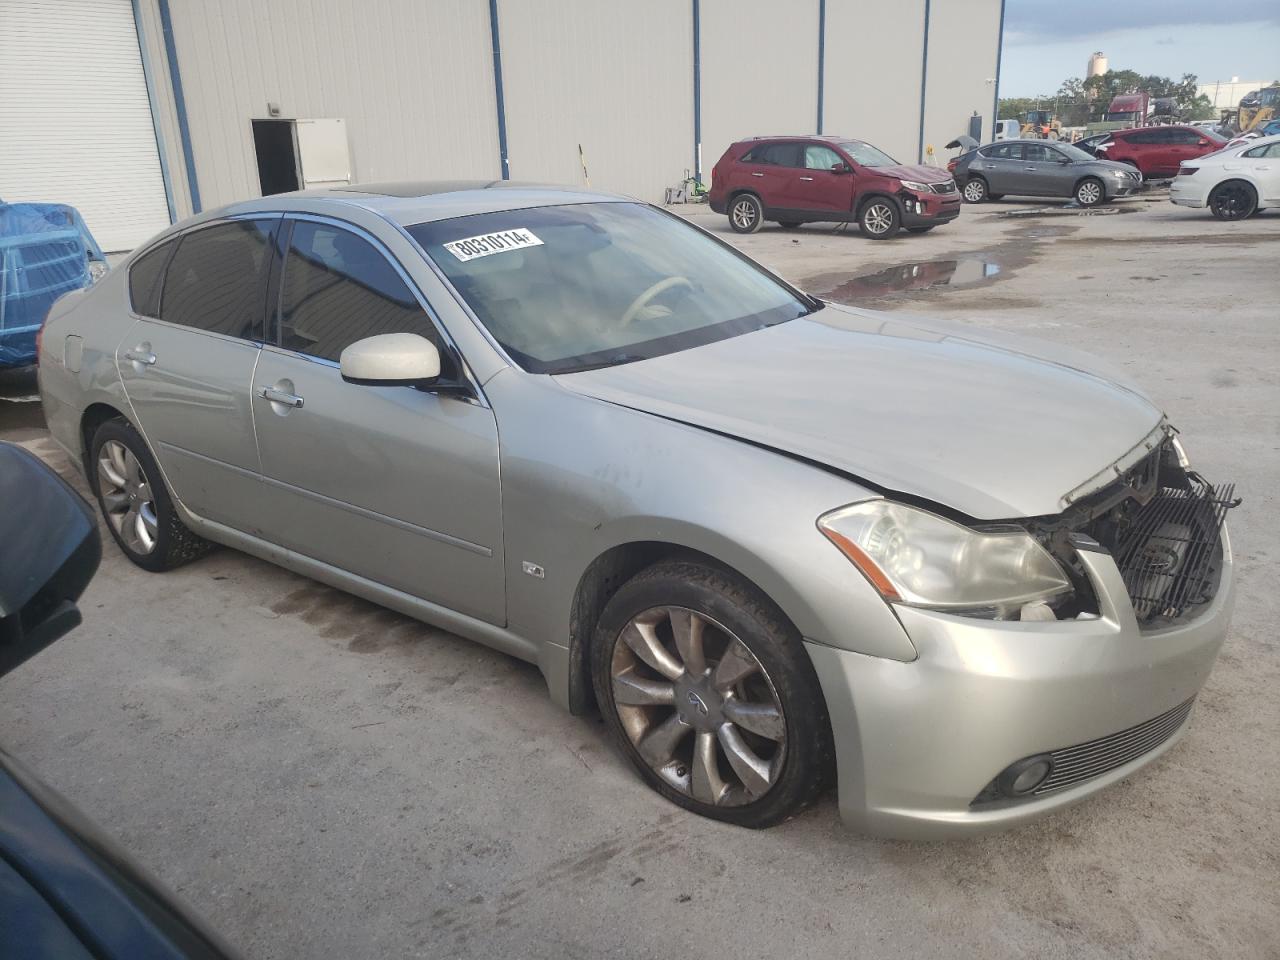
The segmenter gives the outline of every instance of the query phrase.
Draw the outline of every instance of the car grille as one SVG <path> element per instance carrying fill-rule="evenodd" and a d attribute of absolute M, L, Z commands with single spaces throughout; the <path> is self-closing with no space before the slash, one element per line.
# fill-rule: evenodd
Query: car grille
<path fill-rule="evenodd" d="M 1194 702 L 1194 697 L 1151 719 L 1116 733 L 1072 746 L 1057 749 L 1041 755 L 1050 761 L 1050 772 L 1043 782 L 1029 793 L 1013 800 L 1028 800 L 1072 787 L 1116 769 L 1156 749 L 1174 736 L 1186 721 Z M 999 789 L 997 776 L 971 802 L 971 807 L 999 801 L 1008 802 Z"/>
<path fill-rule="evenodd" d="M 1194 696 L 1163 714 L 1121 732 L 1073 746 L 1049 752 L 1051 771 L 1045 781 L 1032 792 L 1033 796 L 1044 795 L 1076 785 L 1124 765 L 1153 750 L 1171 738 L 1181 727 L 1188 717 L 1194 701 Z"/>
<path fill-rule="evenodd" d="M 1239 503 L 1234 498 L 1234 484 L 1211 486 L 1191 473 L 1187 489 L 1163 488 L 1133 515 L 1119 535 L 1112 552 L 1123 579 L 1139 623 L 1147 623 L 1157 618 L 1175 618 L 1213 598 L 1219 568 L 1221 533 L 1227 510 Z"/>
<path fill-rule="evenodd" d="M 957 188 L 954 181 L 948 181 L 944 183 L 937 183 L 931 184 L 931 190 L 936 194 L 941 194 L 946 195 L 956 193 Z"/>

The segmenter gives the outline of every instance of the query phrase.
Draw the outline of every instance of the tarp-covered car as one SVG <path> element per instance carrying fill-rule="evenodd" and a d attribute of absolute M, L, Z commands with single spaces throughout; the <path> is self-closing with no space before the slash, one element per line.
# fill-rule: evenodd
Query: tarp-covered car
<path fill-rule="evenodd" d="M 105 257 L 76 209 L 68 205 L 55 203 L 5 203 L 0 200 L 0 368 L 24 366 L 36 361 L 35 337 L 52 303 L 64 293 L 89 286 L 107 271 Z"/>

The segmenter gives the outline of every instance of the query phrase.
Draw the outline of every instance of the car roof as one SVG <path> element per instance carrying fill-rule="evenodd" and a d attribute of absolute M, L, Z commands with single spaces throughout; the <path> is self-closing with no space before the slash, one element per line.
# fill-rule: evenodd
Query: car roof
<path fill-rule="evenodd" d="M 804 140 L 837 143 L 852 141 L 861 142 L 869 142 L 858 137 L 823 134 L 788 134 L 784 135 L 757 135 L 744 138 L 737 143 L 752 143 L 760 141 L 775 140 L 785 141 L 794 140 Z"/>
<path fill-rule="evenodd" d="M 572 187 L 499 180 L 382 181 L 381 182 L 304 190 L 234 203 L 218 211 L 222 215 L 270 210 L 272 200 L 311 200 L 320 208 L 329 203 L 360 206 L 403 226 L 473 215 L 549 206 L 601 202 L 635 201 L 630 197 Z"/>

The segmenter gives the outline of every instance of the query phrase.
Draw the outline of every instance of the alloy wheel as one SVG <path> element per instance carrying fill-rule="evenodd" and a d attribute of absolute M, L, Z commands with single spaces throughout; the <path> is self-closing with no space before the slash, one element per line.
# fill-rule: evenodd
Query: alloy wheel
<path fill-rule="evenodd" d="M 97 466 L 98 486 L 106 518 L 123 541 L 131 550 L 140 555 L 150 554 L 154 550 L 159 532 L 154 498 L 150 483 L 137 457 L 122 443 L 116 440 L 107 440 L 100 449 Z"/>
<path fill-rule="evenodd" d="M 744 198 L 736 202 L 733 207 L 732 214 L 733 223 L 742 231 L 749 230 L 754 223 L 757 215 L 755 205 L 749 200 Z"/>
<path fill-rule="evenodd" d="M 633 617 L 615 640 L 610 669 L 614 705 L 626 735 L 647 766 L 671 788 L 711 806 L 740 806 L 762 798 L 778 780 L 786 755 L 786 721 L 777 692 L 762 664 L 736 635 L 709 617 L 683 607 L 654 607 Z"/>
<path fill-rule="evenodd" d="M 890 229 L 893 223 L 893 211 L 885 202 L 875 202 L 865 211 L 863 221 L 865 228 L 871 233 L 877 235 L 883 234 Z"/>
<path fill-rule="evenodd" d="M 964 196 L 967 201 L 975 203 L 979 202 L 985 197 L 985 189 L 979 181 L 971 180 L 965 184 L 964 191 Z"/>
<path fill-rule="evenodd" d="M 1228 184 L 1219 188 L 1214 194 L 1212 199 L 1213 211 L 1218 217 L 1225 220 L 1242 219 L 1251 212 L 1252 200 L 1248 188 L 1240 184 Z"/>
<path fill-rule="evenodd" d="M 1102 189 L 1099 184 L 1093 181 L 1086 181 L 1077 189 L 1076 198 L 1081 205 L 1088 206 L 1096 204 L 1101 199 Z"/>

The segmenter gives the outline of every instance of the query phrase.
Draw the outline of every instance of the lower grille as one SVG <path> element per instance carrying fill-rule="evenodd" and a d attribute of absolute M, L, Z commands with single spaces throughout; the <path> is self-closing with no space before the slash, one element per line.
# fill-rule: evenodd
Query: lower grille
<path fill-rule="evenodd" d="M 1159 716 L 1118 733 L 1074 746 L 1050 752 L 1051 772 L 1044 782 L 1033 791 L 1033 795 L 1038 796 L 1070 787 L 1124 765 L 1158 747 L 1174 735 L 1187 719 L 1194 701 L 1194 697 Z"/>
<path fill-rule="evenodd" d="M 1148 503 L 1136 511 L 1120 533 L 1113 552 L 1140 624 L 1159 617 L 1177 618 L 1192 607 L 1209 601 L 1215 591 L 1219 565 L 1221 532 L 1227 510 L 1236 505 L 1234 485 L 1210 486 L 1194 475 L 1189 475 L 1188 489 L 1162 488 Z"/>

